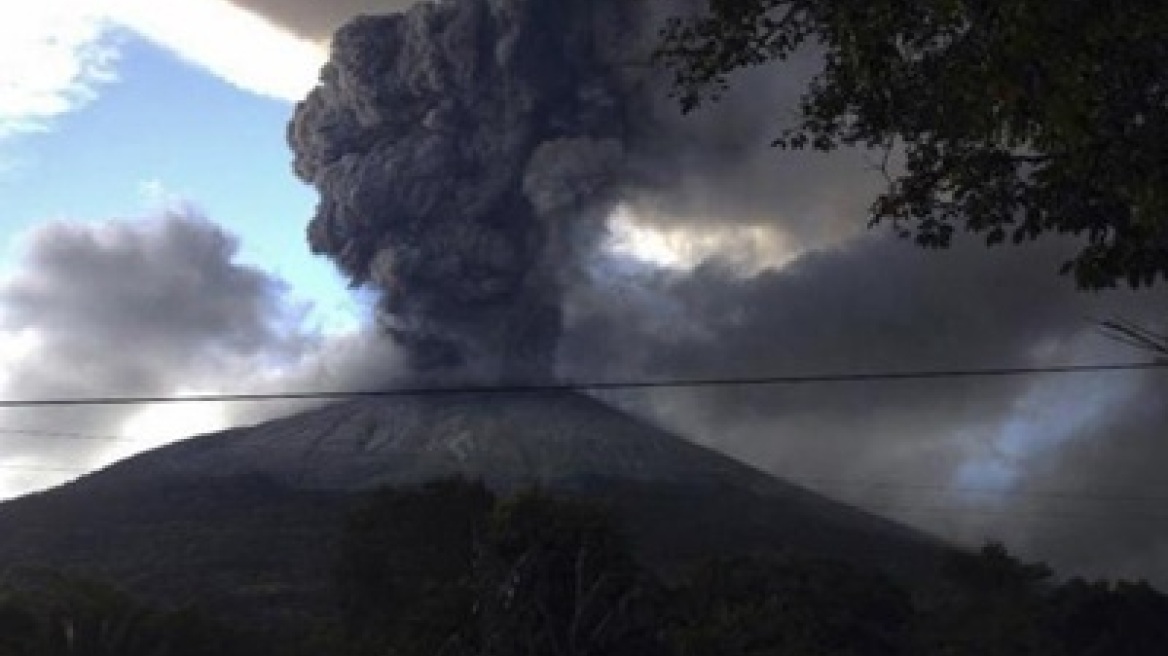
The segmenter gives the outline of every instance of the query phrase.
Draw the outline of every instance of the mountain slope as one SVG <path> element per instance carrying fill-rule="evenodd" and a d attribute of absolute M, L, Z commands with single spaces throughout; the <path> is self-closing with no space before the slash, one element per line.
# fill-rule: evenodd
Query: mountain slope
<path fill-rule="evenodd" d="M 748 486 L 772 486 L 776 481 L 752 469 L 703 449 L 583 395 L 560 392 L 503 396 L 470 395 L 362 400 L 339 404 L 249 428 L 198 438 L 136 458 L 114 468 L 120 476 L 164 476 L 171 478 L 260 474 L 297 488 L 327 490 L 359 490 L 383 484 L 409 484 L 455 473 L 485 480 L 492 488 L 508 490 L 537 484 L 563 486 L 594 478 L 683 483 L 722 481 Z"/>
<path fill-rule="evenodd" d="M 665 567 L 710 555 L 781 549 L 864 562 L 910 577 L 927 573 L 947 549 L 938 542 L 893 523 L 827 499 L 674 436 L 585 396 L 567 392 L 508 396 L 426 397 L 352 401 L 247 428 L 198 437 L 134 457 L 60 488 L 0 505 L 0 565 L 38 563 L 97 571 L 145 591 L 169 597 L 209 599 L 220 605 L 261 603 L 293 609 L 319 602 L 326 593 L 332 546 L 353 493 L 383 485 L 409 485 L 454 474 L 482 480 L 501 493 L 533 486 L 599 500 L 617 512 L 647 561 Z"/>

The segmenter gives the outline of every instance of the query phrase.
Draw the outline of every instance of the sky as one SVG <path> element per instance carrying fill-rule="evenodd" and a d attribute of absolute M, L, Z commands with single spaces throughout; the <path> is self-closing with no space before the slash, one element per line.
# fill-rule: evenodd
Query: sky
<path fill-rule="evenodd" d="M 294 35 L 230 3 L 196 0 L 169 2 L 51 0 L 37 3 L 6 3 L 0 10 L 0 104 L 0 283 L 5 299 L 0 305 L 0 375 L 7 397 L 67 396 L 89 392 L 168 394 L 201 385 L 199 370 L 216 373 L 205 389 L 224 389 L 227 369 L 236 369 L 232 388 L 243 388 L 241 368 L 261 378 L 292 367 L 313 348 L 309 341 L 351 339 L 366 315 L 363 302 L 325 260 L 312 257 L 305 245 L 302 226 L 315 202 L 315 193 L 293 177 L 284 134 L 292 105 L 311 89 L 328 48 L 322 40 Z M 1 452 L 0 493 L 7 496 L 57 481 L 143 446 L 234 423 L 231 409 L 203 407 L 195 409 L 151 408 L 110 417 L 13 413 L 3 429 L 91 433 L 131 439 L 129 446 L 71 451 L 68 445 L 31 444 L 18 433 L 6 436 L 13 445 Z M 48 351 L 76 357 L 68 372 L 47 370 Z M 189 327 L 186 336 L 162 344 L 153 334 L 175 336 L 178 325 Z M 145 366 L 126 364 L 131 353 L 151 359 Z M 239 310 L 246 319 L 219 321 Z M 182 364 L 167 356 L 186 351 Z"/>
<path fill-rule="evenodd" d="M 317 206 L 318 192 L 296 178 L 286 133 L 296 105 L 315 85 L 334 28 L 356 13 L 397 9 L 401 2 L 280 0 L 42 0 L 3 3 L 0 17 L 0 399 L 368 388 L 401 373 L 403 355 L 373 326 L 371 290 L 353 290 L 327 259 L 311 255 L 304 231 Z M 780 155 L 765 147 L 777 104 L 790 103 L 806 70 L 760 71 L 743 81 L 749 95 L 685 120 L 666 111 L 648 115 L 698 143 L 665 192 L 629 198 L 607 217 L 601 241 L 564 293 L 565 327 L 558 351 L 562 370 L 586 378 L 719 377 L 1136 361 L 1145 356 L 1101 335 L 1097 322 L 1117 316 L 1163 328 L 1166 294 L 1162 291 L 1083 293 L 1055 272 L 1074 244 L 1060 240 L 988 252 L 973 238 L 944 253 L 920 251 L 865 223 L 863 211 L 882 180 L 865 153 Z M 1000 538 L 1024 553 L 1086 572 L 1167 578 L 1168 518 L 1157 510 L 1168 497 L 1161 472 L 1168 450 L 1157 437 L 1168 416 L 1163 373 L 1118 373 L 1105 375 L 771 389 L 614 395 L 609 400 L 703 443 L 808 486 L 967 543 Z M 129 408 L 10 409 L 0 412 L 0 496 L 16 495 L 58 483 L 127 455 L 183 437 L 291 412 L 294 406 L 210 404 Z"/>

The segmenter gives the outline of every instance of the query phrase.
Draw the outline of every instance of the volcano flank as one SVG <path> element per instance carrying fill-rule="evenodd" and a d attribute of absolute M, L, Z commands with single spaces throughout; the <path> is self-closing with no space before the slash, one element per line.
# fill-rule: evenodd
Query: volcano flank
<path fill-rule="evenodd" d="M 550 493 L 598 501 L 612 510 L 647 564 L 665 570 L 711 556 L 777 551 L 842 559 L 906 577 L 926 576 L 949 549 L 942 543 L 891 522 L 825 498 L 689 442 L 582 394 L 554 393 L 366 399 L 332 405 L 256 426 L 196 437 L 131 458 L 59 488 L 0 504 L 0 561 L 9 566 L 42 565 L 99 575 L 160 598 L 207 601 L 221 608 L 300 608 L 320 606 L 327 597 L 334 549 L 344 515 L 361 493 L 383 486 L 410 486 L 454 476 L 481 480 L 499 494 L 537 487 Z"/>

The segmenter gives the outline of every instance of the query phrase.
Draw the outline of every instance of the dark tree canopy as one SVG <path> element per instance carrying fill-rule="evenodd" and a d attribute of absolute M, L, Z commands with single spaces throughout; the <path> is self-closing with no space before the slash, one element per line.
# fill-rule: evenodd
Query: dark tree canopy
<path fill-rule="evenodd" d="M 802 96 L 797 124 L 781 133 L 776 146 L 825 150 L 855 145 L 903 154 L 904 163 L 872 206 L 872 222 L 890 221 L 900 233 L 927 247 L 947 247 L 959 227 L 982 235 L 988 244 L 1018 243 L 1053 234 L 1078 235 L 1084 245 L 1064 268 L 1082 287 L 1149 286 L 1168 277 L 1168 66 L 1168 3 L 1158 0 L 709 0 L 707 13 L 675 20 L 666 28 L 657 56 L 675 72 L 675 89 L 685 111 L 719 98 L 736 70 L 785 59 L 804 47 L 822 53 L 824 66 Z"/>
<path fill-rule="evenodd" d="M 197 609 L 172 610 L 153 606 L 108 584 L 49 571 L 6 572 L 0 583 L 0 656 L 208 656 L 260 656 L 271 653 L 258 641 L 244 638 L 241 631 Z"/>
<path fill-rule="evenodd" d="M 369 496 L 347 521 L 336 568 L 342 626 L 322 624 L 316 640 L 295 654 L 355 656 L 911 656 L 1008 654 L 1012 656 L 1148 656 L 1168 653 L 1168 597 L 1142 583 L 1055 582 L 1045 564 L 1019 561 L 995 543 L 977 552 L 956 552 L 933 578 L 911 584 L 858 565 L 790 553 L 751 553 L 658 570 L 626 538 L 620 518 L 598 503 L 528 491 L 499 500 L 481 484 L 451 479 L 405 490 L 384 489 Z M 4 652 L 3 629 L 22 630 L 23 615 L 6 615 L 0 602 L 0 656 L 25 656 L 25 652 Z"/>
<path fill-rule="evenodd" d="M 415 489 L 378 491 L 347 522 L 336 571 L 346 635 L 340 642 L 318 650 L 325 653 L 478 656 L 482 654 L 523 654 L 529 656 L 655 656 L 661 653 L 654 624 L 650 578 L 642 572 L 614 521 L 600 507 L 530 492 L 499 501 L 482 484 L 449 479 Z"/>
<path fill-rule="evenodd" d="M 775 554 L 712 561 L 694 571 L 674 595 L 675 617 L 670 632 L 676 656 L 727 656 L 780 654 L 830 656 L 899 656 L 908 653 L 912 615 L 911 597 L 890 580 L 877 573 L 862 570 L 843 563 Z"/>
<path fill-rule="evenodd" d="M 348 632 L 358 641 L 404 653 L 465 653 L 465 644 L 474 641 L 465 628 L 472 624 L 478 584 L 473 577 L 478 544 L 487 530 L 487 517 L 496 499 L 483 485 L 459 480 L 436 481 L 417 489 L 382 489 L 373 494 L 349 516 L 340 545 L 340 559 L 335 570 L 338 598 Z"/>

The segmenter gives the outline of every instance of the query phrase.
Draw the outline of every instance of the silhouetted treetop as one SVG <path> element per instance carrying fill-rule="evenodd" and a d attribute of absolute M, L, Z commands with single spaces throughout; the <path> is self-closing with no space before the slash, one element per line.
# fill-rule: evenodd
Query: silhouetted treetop
<path fill-rule="evenodd" d="M 823 67 L 802 95 L 796 124 L 780 134 L 777 146 L 826 150 L 847 146 L 877 148 L 904 163 L 886 167 L 890 184 L 871 206 L 872 222 L 890 221 L 900 233 L 926 247 L 947 247 L 958 228 L 981 234 L 989 245 L 1010 241 L 1017 243 L 1053 234 L 1077 235 L 1085 242 L 1064 268 L 1082 287 L 1147 286 L 1168 277 L 1168 71 L 1168 4 L 1158 0 L 919 0 L 708 0 L 705 14 L 675 19 L 666 29 L 657 56 L 675 73 L 675 90 L 686 112 L 722 96 L 737 70 L 786 59 L 804 48 L 822 54 Z"/>

